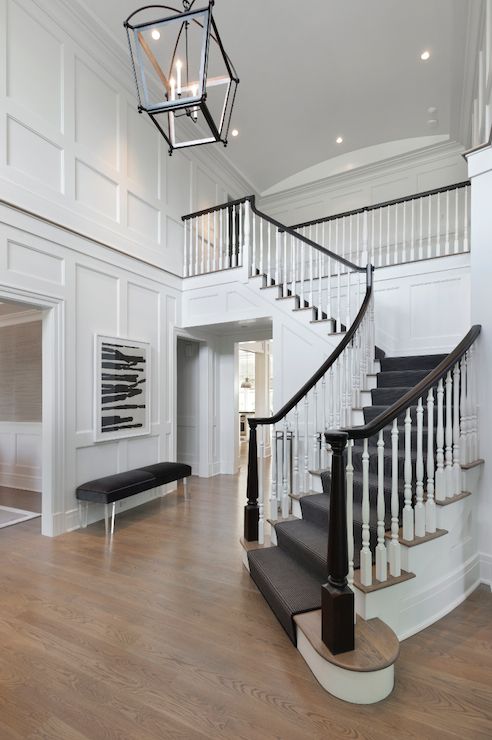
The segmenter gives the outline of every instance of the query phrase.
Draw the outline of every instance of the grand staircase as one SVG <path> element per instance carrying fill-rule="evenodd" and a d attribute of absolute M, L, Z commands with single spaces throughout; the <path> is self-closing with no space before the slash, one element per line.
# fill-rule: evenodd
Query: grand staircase
<path fill-rule="evenodd" d="M 302 517 L 273 523 L 277 546 L 248 551 L 248 559 L 251 576 L 292 641 L 296 644 L 296 627 L 293 616 L 321 608 L 321 586 L 327 579 L 327 555 L 330 497 L 330 470 L 321 472 L 323 494 L 304 494 L 299 500 Z M 373 403 L 363 409 L 365 424 L 383 413 L 410 390 L 444 359 L 444 354 L 380 359 L 381 371 L 377 375 L 377 387 L 370 391 Z M 363 479 L 362 465 L 363 441 L 356 441 L 352 450 L 353 472 L 354 569 L 359 569 L 359 555 L 362 545 L 362 513 Z M 377 455 L 369 456 L 370 539 L 371 551 L 374 552 L 377 540 Z M 392 454 L 389 437 L 392 431 L 386 431 L 387 443 L 384 453 L 385 529 L 389 532 L 391 521 L 391 476 Z M 404 450 L 398 451 L 399 479 L 399 511 L 404 507 Z M 369 446 L 376 454 L 378 436 L 369 439 Z M 400 439 L 403 438 L 404 417 L 400 417 Z M 423 443 L 427 445 L 427 429 L 423 428 Z M 417 409 L 415 405 L 409 409 L 415 419 Z M 416 466 L 416 451 L 412 455 L 412 466 Z M 414 440 L 413 451 L 417 447 Z"/>
<path fill-rule="evenodd" d="M 264 598 L 322 686 L 337 697 L 356 703 L 374 703 L 391 694 L 400 640 L 428 626 L 462 601 L 480 582 L 474 495 L 480 473 L 475 356 L 481 326 L 475 325 L 447 355 L 388 357 L 377 347 L 374 268 L 448 256 L 468 251 L 468 184 L 451 187 L 289 228 L 257 208 L 254 195 L 185 216 L 184 276 L 191 278 L 186 321 L 189 326 L 202 325 L 196 310 L 207 313 L 220 295 L 222 308 L 262 303 L 257 316 L 272 315 L 282 325 L 281 313 L 295 316 L 296 332 L 309 335 L 326 359 L 283 406 L 271 416 L 250 418 L 247 494 L 244 516 L 243 561 Z M 453 218 L 442 223 L 439 198 L 449 199 L 453 190 Z M 390 214 L 400 210 L 402 232 L 386 228 Z M 271 478 L 265 474 L 265 451 L 272 448 Z M 420 225 L 410 215 L 419 207 Z M 223 271 L 231 272 L 222 290 Z"/>

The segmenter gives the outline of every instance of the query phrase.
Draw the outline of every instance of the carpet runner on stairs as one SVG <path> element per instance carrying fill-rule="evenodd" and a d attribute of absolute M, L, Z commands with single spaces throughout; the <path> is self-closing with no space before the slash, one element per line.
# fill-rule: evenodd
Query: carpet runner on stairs
<path fill-rule="evenodd" d="M 251 576 L 291 640 L 296 644 L 296 632 L 293 617 L 298 614 L 321 608 L 321 585 L 327 581 L 326 567 L 329 509 L 330 471 L 324 471 L 321 475 L 324 493 L 306 496 L 300 499 L 302 519 L 280 522 L 275 525 L 278 546 L 248 551 L 248 559 Z M 411 389 L 444 359 L 445 355 L 435 355 L 387 358 L 380 352 L 381 371 L 377 376 L 377 387 L 371 391 L 373 405 L 363 409 L 365 424 L 375 418 Z M 362 463 L 363 441 L 357 441 L 353 448 L 354 482 L 354 568 L 359 568 L 359 556 L 362 543 Z M 376 510 L 377 474 L 376 436 L 369 440 L 370 536 L 372 551 L 376 543 L 377 514 Z M 384 430 L 385 449 L 384 453 L 386 520 L 386 530 L 390 525 L 391 474 L 391 427 Z M 398 457 L 400 512 L 403 504 L 404 426 L 404 413 L 398 418 L 399 438 L 399 453 Z M 415 466 L 416 440 L 415 423 L 412 429 L 412 459 Z M 426 416 L 424 414 L 424 450 L 427 444 Z M 412 421 L 416 419 L 416 405 L 411 409 Z"/>

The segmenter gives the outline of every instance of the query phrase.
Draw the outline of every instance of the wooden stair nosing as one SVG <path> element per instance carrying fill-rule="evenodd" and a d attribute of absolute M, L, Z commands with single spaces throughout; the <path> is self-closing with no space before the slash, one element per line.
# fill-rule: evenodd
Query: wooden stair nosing
<path fill-rule="evenodd" d="M 486 462 L 482 459 L 480 458 L 470 463 L 462 463 L 461 465 L 461 469 L 466 470 L 472 469 L 485 463 Z"/>
<path fill-rule="evenodd" d="M 407 548 L 411 548 L 418 545 L 428 542 L 448 534 L 448 530 L 442 529 L 436 529 L 436 532 L 432 533 L 428 533 L 421 537 L 414 537 L 414 539 L 410 541 L 403 539 L 403 530 L 401 527 L 399 530 L 399 543 Z M 391 542 L 392 536 L 389 530 L 385 532 L 385 539 Z"/>
<path fill-rule="evenodd" d="M 253 541 L 249 542 L 245 540 L 243 536 L 241 536 L 239 541 L 244 550 L 249 551 L 271 547 L 271 542 L 269 536 L 265 536 L 265 541 L 262 545 L 257 541 Z"/>
<path fill-rule="evenodd" d="M 400 646 L 398 638 L 388 625 L 378 618 L 367 620 L 357 617 L 355 625 L 355 649 L 349 652 L 333 655 L 321 638 L 321 609 L 294 616 L 294 622 L 303 633 L 316 651 L 322 658 L 343 669 L 355 672 L 373 672 L 385 669 L 393 665 L 399 656 Z"/>
<path fill-rule="evenodd" d="M 447 498 L 443 500 L 439 500 L 435 499 L 436 506 L 444 507 L 463 499 L 468 497 L 473 494 L 469 491 L 462 491 L 462 492 L 452 497 Z"/>
<path fill-rule="evenodd" d="M 400 576 L 392 576 L 389 572 L 389 564 L 388 567 L 387 581 L 378 581 L 376 578 L 376 568 L 373 564 L 372 571 L 372 584 L 368 586 L 363 585 L 360 581 L 360 570 L 357 569 L 354 574 L 354 587 L 355 587 L 364 593 L 370 593 L 403 583 L 416 577 L 416 574 L 402 570 Z"/>

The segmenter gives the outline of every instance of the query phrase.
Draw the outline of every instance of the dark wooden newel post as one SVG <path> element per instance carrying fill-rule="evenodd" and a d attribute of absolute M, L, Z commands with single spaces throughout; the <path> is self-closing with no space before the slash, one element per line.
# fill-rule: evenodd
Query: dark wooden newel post
<path fill-rule="evenodd" d="M 347 516 L 346 512 L 345 449 L 348 437 L 347 433 L 335 431 L 325 433 L 326 440 L 330 443 L 332 451 L 332 461 L 327 564 L 328 582 L 321 587 L 322 605 L 322 640 L 333 654 L 354 650 L 354 594 L 347 582 L 348 567 Z"/>
<path fill-rule="evenodd" d="M 244 510 L 244 539 L 247 541 L 254 541 L 258 540 L 258 524 L 259 518 L 258 495 L 258 469 L 257 436 L 256 425 L 253 420 L 249 420 L 250 429 L 249 442 L 248 464 L 247 485 L 247 503 Z"/>

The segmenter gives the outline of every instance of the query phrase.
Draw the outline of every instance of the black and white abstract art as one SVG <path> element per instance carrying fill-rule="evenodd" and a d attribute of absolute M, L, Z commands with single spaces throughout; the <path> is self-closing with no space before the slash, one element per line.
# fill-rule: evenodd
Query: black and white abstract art
<path fill-rule="evenodd" d="M 95 335 L 95 441 L 101 441 L 146 434 L 150 434 L 150 347 L 148 343 L 118 338 Z"/>

